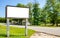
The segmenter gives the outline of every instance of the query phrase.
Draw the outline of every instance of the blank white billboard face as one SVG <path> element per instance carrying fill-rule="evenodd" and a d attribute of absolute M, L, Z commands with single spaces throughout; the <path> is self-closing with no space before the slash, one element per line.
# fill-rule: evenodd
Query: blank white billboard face
<path fill-rule="evenodd" d="M 24 8 L 16 7 L 12 7 L 8 6 L 7 9 L 7 18 L 29 18 L 29 8 Z"/>

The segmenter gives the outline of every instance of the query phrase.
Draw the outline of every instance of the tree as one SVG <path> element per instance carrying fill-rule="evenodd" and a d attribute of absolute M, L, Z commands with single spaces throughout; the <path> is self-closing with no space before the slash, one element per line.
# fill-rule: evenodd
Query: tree
<path fill-rule="evenodd" d="M 56 0 L 47 0 L 46 7 L 45 7 L 47 11 L 49 16 L 47 17 L 50 17 L 50 22 L 54 24 L 52 25 L 56 24 L 57 26 L 57 22 L 58 12 L 56 9 L 57 8 L 56 5 Z"/>
<path fill-rule="evenodd" d="M 44 8 L 40 11 L 42 11 L 40 15 L 40 19 L 42 19 L 40 21 L 46 24 L 44 25 L 46 26 L 47 14 L 46 9 Z"/>
<path fill-rule="evenodd" d="M 33 18 L 32 17 L 33 11 L 32 13 L 32 8 L 33 4 L 32 3 L 28 3 L 27 6 L 28 8 L 29 6 L 29 21 L 31 26 L 33 22 L 32 21 Z"/>
<path fill-rule="evenodd" d="M 40 14 L 40 10 L 39 5 L 40 4 L 37 3 L 33 4 L 33 20 L 34 18 L 33 24 L 35 25 L 39 25 L 39 21 L 40 17 L 39 19 Z"/>
<path fill-rule="evenodd" d="M 57 16 L 56 22 L 56 26 L 58 26 L 58 22 L 59 18 L 60 14 L 59 16 L 60 12 L 60 0 L 56 0 L 55 8 L 54 8 L 57 13 L 58 13 Z"/>
<path fill-rule="evenodd" d="M 1 18 L 0 16 L 0 23 L 6 23 L 6 19 L 5 18 Z"/>
<path fill-rule="evenodd" d="M 20 7 L 26 7 L 26 5 L 19 3 L 15 6 Z"/>

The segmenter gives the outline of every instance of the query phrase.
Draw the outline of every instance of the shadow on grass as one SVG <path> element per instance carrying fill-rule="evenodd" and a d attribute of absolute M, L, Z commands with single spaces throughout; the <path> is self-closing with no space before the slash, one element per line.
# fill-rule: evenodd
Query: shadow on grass
<path fill-rule="evenodd" d="M 6 37 L 6 34 L 0 34 L 0 37 Z"/>
<path fill-rule="evenodd" d="M 10 35 L 10 37 L 15 37 L 22 36 L 26 36 L 24 35 Z M 7 35 L 5 34 L 0 34 L 0 37 L 7 37 Z"/>

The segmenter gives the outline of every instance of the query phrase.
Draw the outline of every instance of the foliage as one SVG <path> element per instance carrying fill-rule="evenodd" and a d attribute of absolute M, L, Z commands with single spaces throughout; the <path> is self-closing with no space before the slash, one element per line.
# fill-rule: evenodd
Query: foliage
<path fill-rule="evenodd" d="M 39 25 L 39 21 L 40 11 L 39 5 L 40 4 L 36 3 L 34 4 L 33 5 L 33 20 L 34 18 L 33 24 L 35 25 Z"/>
<path fill-rule="evenodd" d="M 45 6 L 41 9 L 39 5 L 40 5 L 37 1 L 37 0 L 34 2 L 36 3 L 32 3 L 30 2 L 26 4 L 23 4 L 19 3 L 15 6 L 20 7 L 24 7 L 22 8 L 29 7 L 29 23 L 32 25 L 39 25 L 43 23 L 46 25 L 46 24 L 50 23 L 54 26 L 55 24 L 57 27 L 59 22 L 60 24 L 60 0 L 47 0 Z M 23 19 L 12 19 L 9 21 L 13 21 L 11 20 L 16 21 L 22 24 L 22 20 L 25 20 Z M 4 17 L 3 19 L 0 19 L 0 22 L 4 22 L 6 21 Z M 3 21 L 3 20 L 4 20 L 5 21 Z"/>
<path fill-rule="evenodd" d="M 32 21 L 33 17 L 32 19 L 33 14 L 32 16 L 33 12 L 32 14 L 32 8 L 33 4 L 32 3 L 28 3 L 27 6 L 28 8 L 29 6 L 29 21 L 31 26 L 32 24 L 33 19 Z"/>
<path fill-rule="evenodd" d="M 0 16 L 0 23 L 6 23 L 6 19 L 5 18 L 1 18 Z"/>
<path fill-rule="evenodd" d="M 56 9 L 59 8 L 58 2 L 55 0 L 47 0 L 47 2 L 45 6 L 45 9 L 47 12 L 46 16 L 48 14 L 47 18 L 49 18 L 50 22 L 54 24 L 52 25 L 56 24 L 57 25 L 58 16 L 59 12 L 60 9 Z"/>
<path fill-rule="evenodd" d="M 23 4 L 19 3 L 15 6 L 20 7 L 27 7 Z"/>

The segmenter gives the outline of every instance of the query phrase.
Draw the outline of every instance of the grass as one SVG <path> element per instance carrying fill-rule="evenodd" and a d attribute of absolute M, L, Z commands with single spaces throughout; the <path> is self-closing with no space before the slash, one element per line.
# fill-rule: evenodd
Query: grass
<path fill-rule="evenodd" d="M 28 37 L 27 37 L 23 34 L 25 34 L 25 29 L 23 28 L 11 27 L 10 28 L 10 38 L 28 38 L 34 33 L 36 32 L 33 30 L 28 29 Z M 0 38 L 6 38 L 6 26 L 0 25 Z"/>
<path fill-rule="evenodd" d="M 60 25 L 56 26 L 57 25 L 48 24 L 44 25 L 46 24 L 42 24 L 38 26 L 43 27 L 60 27 Z"/>
<path fill-rule="evenodd" d="M 54 28 L 58 28 L 59 27 L 60 29 L 60 24 L 58 24 L 58 26 L 50 24 L 45 24 L 47 25 L 43 24 L 39 24 L 41 25 L 29 25 L 32 26 L 44 27 Z"/>

